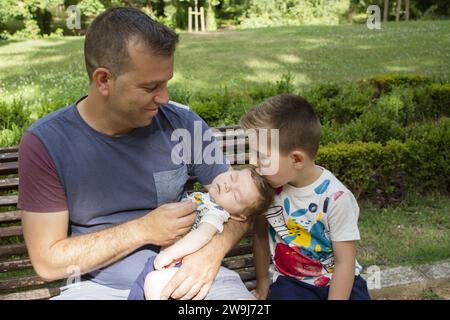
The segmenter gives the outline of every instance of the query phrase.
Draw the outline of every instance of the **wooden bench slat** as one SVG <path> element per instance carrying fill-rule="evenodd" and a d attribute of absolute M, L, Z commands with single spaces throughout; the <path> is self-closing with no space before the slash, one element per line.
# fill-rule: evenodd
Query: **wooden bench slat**
<path fill-rule="evenodd" d="M 226 141 L 219 141 L 218 143 L 224 153 L 229 149 L 231 151 L 232 151 L 236 150 L 245 152 L 247 148 L 248 143 L 244 141 L 236 144 L 235 141 L 230 141 L 224 140 Z"/>
<path fill-rule="evenodd" d="M 0 257 L 16 255 L 20 255 L 26 253 L 27 253 L 26 245 L 23 243 L 19 244 L 12 244 L 4 245 L 0 246 Z"/>
<path fill-rule="evenodd" d="M 14 236 L 18 236 L 22 235 L 22 227 L 20 226 L 12 226 L 8 227 L 1 227 L 0 230 L 0 238 L 2 238 Z"/>
<path fill-rule="evenodd" d="M 59 294 L 60 290 L 59 288 L 45 288 L 41 289 L 38 289 L 21 292 L 13 293 L 4 295 L 0 295 L 0 300 L 43 300 L 48 299 Z"/>
<path fill-rule="evenodd" d="M 1 147 L 0 150 L 0 154 L 3 153 L 11 153 L 18 152 L 18 146 L 14 146 L 10 147 Z"/>
<path fill-rule="evenodd" d="M 0 212 L 0 222 L 10 222 L 17 221 L 21 220 L 21 211 L 9 211 L 7 212 Z"/>
<path fill-rule="evenodd" d="M 30 260 L 28 259 L 22 259 L 20 260 L 16 260 L 0 262 L 0 272 L 7 272 L 32 268 L 32 264 Z"/>
<path fill-rule="evenodd" d="M 231 125 L 227 126 L 215 127 L 212 128 L 222 132 L 226 132 L 226 130 L 235 130 L 240 129 L 242 128 L 238 125 Z"/>
<path fill-rule="evenodd" d="M 252 244 L 248 244 L 244 245 L 240 245 L 233 248 L 226 256 L 228 259 L 228 257 L 232 257 L 239 256 L 252 253 Z"/>
<path fill-rule="evenodd" d="M 16 161 L 12 161 L 14 162 L 0 162 L 0 175 L 15 174 L 19 173 L 18 172 L 18 162 Z"/>
<path fill-rule="evenodd" d="M 0 196 L 0 206 L 14 206 L 17 204 L 18 200 L 18 196 L 16 195 L 10 195 L 6 196 Z"/>
<path fill-rule="evenodd" d="M 236 257 L 225 259 L 222 263 L 223 266 L 229 269 L 234 270 L 238 269 L 247 268 L 253 266 L 253 256 L 249 254 L 249 255 L 246 256 L 241 258 L 236 258 Z M 1 269 L 1 263 L 0 265 L 0 271 Z"/>
<path fill-rule="evenodd" d="M 247 268 L 253 266 L 253 256 L 250 254 L 246 256 L 238 259 L 234 257 L 229 258 L 224 260 L 222 264 L 223 266 L 232 270 Z M 16 260 L 10 261 L 0 262 L 0 272 L 6 272 L 24 269 L 31 268 L 32 266 L 30 259 L 22 259 L 20 260 Z"/>
<path fill-rule="evenodd" d="M 17 178 L 9 178 L 5 179 L 0 179 L 0 190 L 17 190 L 18 188 L 19 183 L 19 179 Z"/>
<path fill-rule="evenodd" d="M 256 288 L 256 280 L 251 280 L 249 281 L 244 281 L 244 283 L 248 290 L 250 291 Z"/>
<path fill-rule="evenodd" d="M 255 269 L 254 267 L 250 267 L 237 271 L 237 272 L 240 276 L 243 282 L 256 279 Z"/>
<path fill-rule="evenodd" d="M 227 154 L 225 155 L 228 160 L 229 161 L 231 165 L 238 164 L 248 164 L 249 162 L 249 154 L 247 153 L 244 154 L 244 160 L 246 161 L 240 161 L 240 159 L 242 154 L 236 154 L 238 155 L 231 154 Z"/>
<path fill-rule="evenodd" d="M 33 276 L 27 276 L 15 277 L 2 280 L 0 280 L 0 290 L 8 290 L 24 288 L 28 287 L 41 285 L 46 284 L 50 284 L 51 282 L 46 281 L 36 275 L 31 275 Z M 59 280 L 57 281 L 52 281 L 55 282 L 61 281 Z"/>
<path fill-rule="evenodd" d="M 18 152 L 15 152 L 11 153 L 0 153 L 0 162 L 5 162 L 18 161 Z"/>

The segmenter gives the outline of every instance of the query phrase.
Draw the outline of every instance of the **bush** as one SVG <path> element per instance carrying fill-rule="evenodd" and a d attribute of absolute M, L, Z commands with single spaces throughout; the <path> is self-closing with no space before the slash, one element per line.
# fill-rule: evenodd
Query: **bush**
<path fill-rule="evenodd" d="M 382 93 L 389 92 L 393 86 L 414 86 L 426 84 L 430 84 L 432 82 L 431 78 L 417 75 L 407 74 L 384 74 L 386 75 L 381 75 L 373 77 L 369 79 L 369 83 L 375 87 L 377 91 L 377 97 Z"/>
<path fill-rule="evenodd" d="M 370 89 L 356 86 L 352 84 L 344 84 L 346 85 L 331 83 L 323 84 L 304 93 L 305 96 L 314 107 L 316 112 L 321 120 L 322 124 L 334 127 L 338 127 L 348 123 L 362 115 L 370 106 L 372 102 Z"/>
<path fill-rule="evenodd" d="M 17 100 L 14 100 L 10 103 L 0 102 L 0 147 L 3 147 L 15 145 L 19 142 L 23 131 L 31 124 L 30 113 L 27 108 L 23 106 L 21 102 Z"/>
<path fill-rule="evenodd" d="M 448 116 L 450 115 L 450 83 L 444 84 L 431 84 L 431 95 L 433 102 L 433 109 L 435 116 L 441 115 Z"/>
<path fill-rule="evenodd" d="M 376 173 L 383 150 L 382 144 L 374 143 L 368 143 L 356 142 L 351 144 L 342 143 L 327 145 L 320 148 L 317 158 L 317 163 L 321 166 L 325 167 L 338 177 L 354 194 L 357 198 L 364 193 L 366 193 L 373 189 L 374 181 L 373 179 Z"/>
<path fill-rule="evenodd" d="M 329 1 L 325 6 L 325 2 L 318 2 L 314 0 L 293 0 L 289 1 L 267 0 L 250 0 L 247 9 L 241 18 L 240 27 L 245 28 L 272 27 L 276 26 L 299 25 L 337 25 L 342 20 L 350 5 L 350 0 Z"/>
<path fill-rule="evenodd" d="M 341 128 L 328 132 L 328 135 L 324 136 L 324 143 L 335 142 L 346 142 L 348 143 L 356 141 L 385 143 L 389 140 L 393 139 L 404 140 L 405 136 L 404 127 L 395 120 L 391 119 L 386 113 L 379 109 L 375 111 L 366 113 L 359 118 L 353 121 L 349 124 Z"/>
<path fill-rule="evenodd" d="M 388 141 L 385 145 L 371 142 L 365 143 L 361 142 L 329 144 L 321 147 L 318 154 L 317 163 L 333 172 L 356 196 L 381 197 L 385 203 L 395 200 L 401 200 L 407 193 L 414 192 L 419 194 L 436 190 L 445 191 L 450 191 L 450 119 L 436 123 L 429 131 L 423 130 L 422 135 L 411 138 L 404 142 L 393 140 Z"/>
<path fill-rule="evenodd" d="M 404 158 L 405 166 L 405 178 L 409 188 L 421 192 L 437 189 L 450 191 L 450 119 L 446 118 L 436 123 L 425 125 L 420 128 L 413 131 L 411 137 L 406 140 L 406 153 Z"/>

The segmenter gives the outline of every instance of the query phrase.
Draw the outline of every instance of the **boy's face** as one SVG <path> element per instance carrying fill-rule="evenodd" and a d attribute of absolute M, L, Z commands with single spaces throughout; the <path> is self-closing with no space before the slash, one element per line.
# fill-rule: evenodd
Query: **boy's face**
<path fill-rule="evenodd" d="M 266 178 L 274 188 L 279 187 L 288 183 L 295 177 L 296 171 L 295 172 L 293 161 L 289 154 L 285 154 L 277 150 L 273 150 L 269 148 L 263 144 L 257 144 L 258 150 L 253 152 L 253 154 L 257 154 L 258 156 L 252 159 L 250 163 L 255 167 L 258 173 Z M 272 168 L 277 168 L 276 173 L 273 172 Z"/>
<path fill-rule="evenodd" d="M 231 215 L 240 215 L 247 208 L 252 206 L 259 198 L 259 192 L 251 176 L 250 170 L 246 169 L 242 170 L 225 172 L 219 175 L 213 180 L 209 189 L 209 193 L 215 203 L 216 203 L 225 209 Z"/>

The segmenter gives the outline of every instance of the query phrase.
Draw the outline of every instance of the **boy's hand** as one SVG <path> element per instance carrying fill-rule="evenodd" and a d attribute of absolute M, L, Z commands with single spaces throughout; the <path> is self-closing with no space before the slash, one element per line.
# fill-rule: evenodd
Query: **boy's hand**
<path fill-rule="evenodd" d="M 264 278 L 266 279 L 259 279 L 258 278 L 256 287 L 253 291 L 252 289 L 252 293 L 257 299 L 258 300 L 266 300 L 267 298 L 270 286 L 270 282 L 268 278 Z"/>

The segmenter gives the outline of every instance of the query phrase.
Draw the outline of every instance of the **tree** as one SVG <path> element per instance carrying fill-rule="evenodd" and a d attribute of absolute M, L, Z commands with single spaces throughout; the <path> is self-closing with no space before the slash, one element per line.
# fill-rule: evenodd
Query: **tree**
<path fill-rule="evenodd" d="M 389 5 L 389 0 L 384 0 L 383 21 L 386 22 L 388 21 Z"/>
<path fill-rule="evenodd" d="M 397 0 L 396 18 L 397 23 L 398 22 L 400 18 L 400 14 L 401 10 L 402 0 Z"/>
<path fill-rule="evenodd" d="M 212 31 L 217 30 L 217 24 L 215 16 L 215 12 L 213 8 L 213 6 L 215 6 L 219 4 L 219 2 L 215 0 L 208 0 L 207 2 L 208 6 L 206 10 L 206 28 L 208 31 Z"/>

